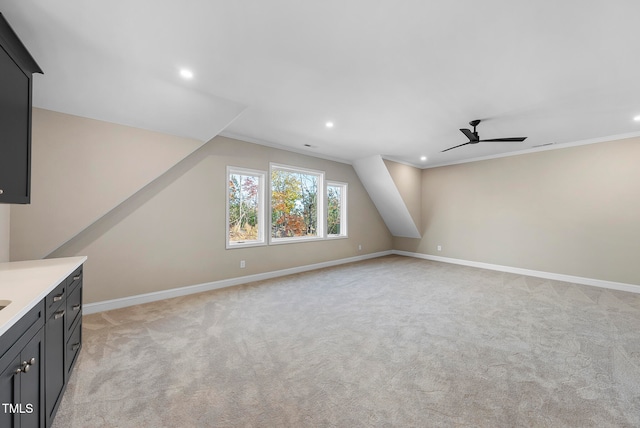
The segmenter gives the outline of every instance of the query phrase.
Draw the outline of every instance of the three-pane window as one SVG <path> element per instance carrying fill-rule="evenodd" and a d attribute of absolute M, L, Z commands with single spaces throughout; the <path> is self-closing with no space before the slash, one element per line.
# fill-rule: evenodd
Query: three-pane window
<path fill-rule="evenodd" d="M 276 164 L 271 164 L 269 175 L 263 171 L 234 167 L 227 167 L 227 231 L 226 248 L 234 248 L 267 244 L 267 239 L 272 244 L 347 236 L 347 184 L 338 182 L 324 182 L 324 171 L 319 171 Z"/>

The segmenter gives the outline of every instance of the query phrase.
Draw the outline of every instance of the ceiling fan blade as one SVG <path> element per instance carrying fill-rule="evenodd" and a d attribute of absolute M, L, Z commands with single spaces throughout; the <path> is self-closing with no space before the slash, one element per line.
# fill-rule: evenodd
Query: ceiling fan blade
<path fill-rule="evenodd" d="M 444 150 L 441 152 L 446 152 L 446 151 L 454 149 L 465 145 L 472 144 L 471 142 L 466 142 L 468 143 L 461 144 Z"/>
<path fill-rule="evenodd" d="M 527 137 L 513 137 L 509 138 L 503 138 L 491 139 L 479 140 L 479 142 L 520 142 L 524 141 Z"/>
<path fill-rule="evenodd" d="M 461 132 L 465 134 L 470 141 L 477 141 L 478 139 L 478 138 L 471 130 L 467 129 L 460 129 Z"/>

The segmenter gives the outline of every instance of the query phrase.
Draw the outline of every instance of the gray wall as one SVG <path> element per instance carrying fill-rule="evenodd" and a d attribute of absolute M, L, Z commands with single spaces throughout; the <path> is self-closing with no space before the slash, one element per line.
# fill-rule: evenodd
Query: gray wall
<path fill-rule="evenodd" d="M 83 255 L 90 257 L 85 266 L 85 304 L 202 283 L 347 258 L 391 249 L 391 236 L 350 165 L 316 158 L 221 137 L 217 137 L 184 157 L 184 146 L 194 147 L 191 142 L 108 123 L 45 111 L 38 111 L 34 121 L 34 153 L 42 162 L 33 178 L 32 191 L 38 206 L 12 206 L 11 249 L 20 254 L 39 254 L 58 241 L 57 248 L 48 254 L 52 257 Z M 325 171 L 327 180 L 348 182 L 349 238 L 225 250 L 225 225 L 226 165 L 269 171 L 269 161 Z M 97 182 L 102 187 L 94 194 L 76 194 L 69 198 L 35 198 L 51 191 L 52 183 L 68 183 L 59 185 L 62 191 L 76 189 L 82 180 Z M 73 156 L 73 164 L 80 164 L 79 169 L 47 164 L 44 159 L 62 155 Z M 53 210 L 66 209 L 69 199 L 83 215 L 74 223 Z M 146 169 L 151 163 L 151 176 L 168 164 L 167 159 L 175 159 L 174 165 L 151 181 L 130 165 Z M 68 235 L 55 234 L 58 224 L 80 226 L 76 232 L 65 226 Z M 148 158 L 130 158 L 142 147 L 148 147 Z M 96 203 L 106 212 L 85 226 L 80 225 L 96 215 Z M 50 232 L 57 236 L 33 236 L 30 229 L 37 226 L 43 235 Z M 172 144 L 179 146 L 177 154 L 170 150 Z M 246 260 L 246 268 L 240 269 L 240 260 Z M 104 198 L 111 202 L 105 211 Z M 134 182 L 136 186 L 126 187 L 128 182 Z M 113 164 L 125 164 L 122 169 Z"/>
<path fill-rule="evenodd" d="M 560 149 L 422 170 L 422 239 L 394 238 L 394 249 L 453 258 L 640 285 L 640 270 L 637 265 L 640 248 L 640 138 L 629 139 Z M 436 250 L 436 245 L 442 245 L 442 252 Z"/>
<path fill-rule="evenodd" d="M 637 257 L 640 252 L 640 168 L 640 138 L 553 150 L 424 170 L 384 161 L 423 235 L 422 239 L 392 238 L 351 166 L 218 136 L 206 144 L 82 118 L 35 109 L 34 119 L 34 158 L 36 162 L 32 193 L 38 206 L 11 206 L 11 223 L 8 206 L 0 206 L 0 261 L 6 261 L 11 247 L 11 260 L 24 259 L 15 255 L 50 253 L 50 257 L 89 255 L 85 301 L 89 303 L 378 252 L 393 249 L 640 285 Z M 326 179 L 349 182 L 349 239 L 344 239 L 225 250 L 226 165 L 267 170 L 270 161 L 326 171 Z M 83 217 L 73 223 L 57 211 L 78 207 Z M 71 156 L 80 169 L 50 160 Z M 42 198 L 61 185 L 70 195 Z M 99 191 L 86 195 L 89 183 L 99 183 Z M 65 234 L 59 234 L 58 225 L 64 224 Z M 246 269 L 240 269 L 239 261 L 246 260 Z M 136 164 L 146 170 L 141 176 Z"/>
<path fill-rule="evenodd" d="M 152 181 L 204 143 L 198 141 L 56 112 L 33 108 L 31 205 L 11 205 L 11 261 L 43 258 L 137 191 Z"/>

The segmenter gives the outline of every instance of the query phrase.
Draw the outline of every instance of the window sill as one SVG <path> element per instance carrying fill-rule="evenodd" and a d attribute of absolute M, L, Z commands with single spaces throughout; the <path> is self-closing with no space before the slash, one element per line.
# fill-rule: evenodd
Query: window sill
<path fill-rule="evenodd" d="M 231 244 L 228 241 L 226 244 L 226 249 L 236 249 L 252 247 L 266 246 L 267 244 L 266 242 L 262 241 L 258 242 L 241 242 L 243 243 L 238 242 Z"/>
<path fill-rule="evenodd" d="M 348 235 L 330 235 L 325 238 L 326 239 L 330 240 L 341 239 L 347 239 L 348 237 Z"/>
<path fill-rule="evenodd" d="M 296 243 L 316 241 L 321 241 L 327 239 L 323 237 L 292 237 L 290 238 L 271 238 L 269 244 L 270 245 L 276 245 Z"/>

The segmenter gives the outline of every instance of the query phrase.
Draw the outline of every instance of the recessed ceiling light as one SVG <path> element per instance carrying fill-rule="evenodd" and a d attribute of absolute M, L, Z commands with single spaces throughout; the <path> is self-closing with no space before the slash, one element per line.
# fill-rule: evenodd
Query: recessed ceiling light
<path fill-rule="evenodd" d="M 192 79 L 194 76 L 193 72 L 191 70 L 185 69 L 181 69 L 180 72 L 180 76 L 185 79 Z"/>
<path fill-rule="evenodd" d="M 633 120 L 637 122 L 640 122 L 640 115 L 638 115 L 634 117 Z"/>
<path fill-rule="evenodd" d="M 421 156 L 420 159 L 422 161 L 426 161 L 427 159 L 427 157 L 425 156 Z"/>
<path fill-rule="evenodd" d="M 328 122 L 326 122 L 325 126 L 328 128 L 332 128 L 334 127 L 334 123 L 330 121 Z"/>

